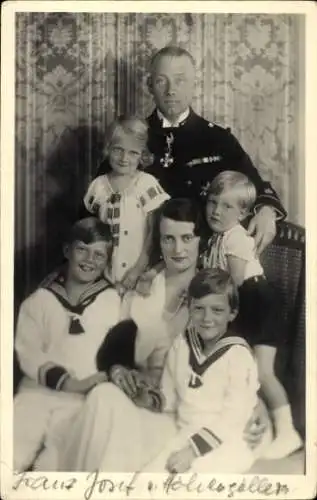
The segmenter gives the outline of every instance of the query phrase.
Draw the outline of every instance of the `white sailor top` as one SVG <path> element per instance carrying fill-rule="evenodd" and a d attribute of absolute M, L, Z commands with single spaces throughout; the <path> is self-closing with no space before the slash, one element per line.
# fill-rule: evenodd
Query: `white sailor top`
<path fill-rule="evenodd" d="M 137 171 L 129 186 L 122 192 L 114 192 L 108 178 L 107 174 L 98 177 L 92 181 L 84 198 L 84 203 L 88 211 L 96 215 L 104 222 L 109 224 L 112 231 L 114 248 L 113 249 L 111 267 L 107 272 L 113 282 L 120 281 L 127 270 L 134 266 L 140 255 L 144 244 L 146 227 L 146 218 L 149 213 L 159 207 L 165 200 L 169 199 L 169 195 L 163 190 L 159 183 L 152 175 L 139 171 Z"/>
<path fill-rule="evenodd" d="M 204 268 L 220 268 L 229 272 L 228 261 L 228 256 L 232 255 L 246 261 L 245 273 L 244 280 L 257 276 L 262 276 L 264 273 L 263 269 L 255 253 L 255 241 L 239 223 L 230 229 L 222 233 L 214 233 L 208 242 L 207 248 L 202 257 L 202 264 Z"/>
<path fill-rule="evenodd" d="M 257 403 L 257 393 L 259 386 L 256 363 L 249 347 L 245 340 L 234 336 L 226 336 L 219 340 L 212 351 L 207 357 L 204 353 L 202 341 L 193 328 L 189 327 L 184 334 L 177 336 L 168 354 L 161 382 L 161 388 L 166 401 L 165 411 L 176 412 L 178 427 L 183 428 L 188 427 L 192 432 L 190 439 L 198 455 L 202 455 L 221 445 L 225 440 L 242 439 L 244 429 Z"/>
<path fill-rule="evenodd" d="M 65 378 L 69 375 L 81 379 L 96 373 L 96 353 L 109 329 L 118 322 L 120 313 L 120 298 L 115 289 L 104 279 L 96 281 L 82 296 L 78 305 L 74 306 L 70 305 L 60 275 L 46 286 L 40 287 L 22 303 L 18 317 L 16 339 L 15 346 L 22 371 L 28 377 L 41 384 L 54 389 L 60 389 Z"/>

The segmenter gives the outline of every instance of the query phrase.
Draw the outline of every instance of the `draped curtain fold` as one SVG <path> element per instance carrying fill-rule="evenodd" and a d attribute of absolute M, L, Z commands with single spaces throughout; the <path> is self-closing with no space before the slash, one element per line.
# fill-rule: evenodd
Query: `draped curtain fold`
<path fill-rule="evenodd" d="M 75 217 L 86 186 L 102 158 L 103 137 L 106 127 L 116 115 L 124 112 L 135 113 L 145 116 L 151 112 L 153 103 L 146 84 L 148 63 L 153 53 L 168 43 L 181 45 L 192 53 L 196 62 L 196 83 L 193 108 L 209 120 L 230 127 L 250 155 L 263 178 L 270 180 L 279 193 L 289 213 L 289 219 L 297 222 L 298 213 L 297 172 L 296 156 L 298 147 L 297 116 L 298 76 L 297 66 L 298 16 L 286 15 L 205 14 L 85 13 L 16 13 L 16 97 L 15 216 L 16 284 L 18 296 L 23 297 L 61 258 L 61 243 Z"/>

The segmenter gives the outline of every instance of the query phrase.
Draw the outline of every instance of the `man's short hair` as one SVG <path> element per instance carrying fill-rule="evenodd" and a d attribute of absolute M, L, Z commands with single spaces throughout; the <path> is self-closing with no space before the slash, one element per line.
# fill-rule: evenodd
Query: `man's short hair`
<path fill-rule="evenodd" d="M 256 189 L 254 185 L 247 176 L 240 172 L 231 170 L 226 170 L 217 175 L 211 183 L 208 189 L 207 195 L 207 199 L 209 194 L 217 195 L 221 194 L 227 190 L 233 190 L 237 193 L 238 202 L 241 208 L 245 210 L 250 210 L 253 206 L 256 199 Z"/>
<path fill-rule="evenodd" d="M 195 65 L 195 61 L 192 55 L 185 49 L 179 46 L 169 45 L 167 45 L 154 54 L 155 55 L 151 58 L 150 65 L 150 72 L 152 73 L 155 69 L 155 67 L 157 63 L 161 58 L 165 56 L 176 57 L 187 57 L 191 62 L 194 67 Z"/>
<path fill-rule="evenodd" d="M 96 217 L 87 217 L 76 222 L 71 229 L 68 236 L 66 243 L 71 244 L 76 241 L 81 241 L 87 244 L 94 243 L 100 241 L 111 242 L 112 240 L 111 230 L 109 225 L 102 222 Z"/>
<path fill-rule="evenodd" d="M 199 271 L 191 281 L 188 290 L 189 299 L 199 299 L 211 294 L 226 294 L 228 297 L 230 307 L 232 311 L 237 311 L 239 307 L 239 302 L 238 291 L 229 273 L 219 268 L 212 268 L 208 269 L 204 269 Z"/>

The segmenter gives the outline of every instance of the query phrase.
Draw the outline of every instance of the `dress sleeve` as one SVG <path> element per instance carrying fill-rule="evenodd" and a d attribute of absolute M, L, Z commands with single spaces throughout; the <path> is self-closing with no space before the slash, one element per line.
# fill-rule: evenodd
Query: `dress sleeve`
<path fill-rule="evenodd" d="M 145 213 L 148 213 L 158 208 L 162 203 L 170 198 L 170 197 L 163 189 L 160 184 L 155 177 L 151 175 L 143 172 L 138 183 L 138 197 L 141 205 Z"/>
<path fill-rule="evenodd" d="M 250 261 L 254 260 L 255 256 L 255 248 L 254 239 L 250 236 L 244 232 L 243 227 L 241 231 L 234 229 L 224 236 L 223 242 L 223 246 L 225 255 L 230 256 L 234 256 L 246 261 Z"/>
<path fill-rule="evenodd" d="M 102 177 L 98 177 L 93 180 L 89 186 L 87 191 L 84 197 L 84 204 L 86 209 L 90 213 L 99 216 L 100 214 L 100 209 L 105 209 L 105 200 L 106 196 L 105 192 L 103 197 L 101 194 L 102 188 L 101 184 L 102 180 L 101 181 Z"/>
<path fill-rule="evenodd" d="M 42 290 L 38 290 L 22 303 L 18 317 L 15 347 L 20 365 L 23 372 L 32 379 L 53 389 L 60 389 L 63 382 L 69 374 L 66 369 L 51 362 L 49 356 L 46 351 L 48 342 L 43 309 L 45 302 L 45 292 Z"/>
<path fill-rule="evenodd" d="M 206 454 L 219 446 L 226 440 L 242 435 L 247 424 L 257 403 L 257 392 L 259 387 L 256 363 L 250 351 L 246 347 L 240 346 L 233 346 L 223 355 L 224 369 L 226 376 L 219 377 L 219 382 L 223 387 L 223 400 L 221 410 L 210 417 L 210 424 L 199 429 L 191 436 L 190 440 L 198 456 Z"/>

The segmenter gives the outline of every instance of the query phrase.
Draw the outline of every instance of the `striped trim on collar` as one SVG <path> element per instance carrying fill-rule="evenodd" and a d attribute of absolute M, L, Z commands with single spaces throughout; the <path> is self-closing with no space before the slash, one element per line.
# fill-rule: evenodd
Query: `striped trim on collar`
<path fill-rule="evenodd" d="M 242 337 L 231 335 L 224 336 L 217 342 L 211 352 L 207 356 L 203 351 L 203 343 L 198 334 L 191 325 L 185 332 L 185 336 L 189 349 L 189 362 L 193 371 L 200 376 L 220 357 L 234 345 L 239 345 L 251 350 L 250 346 L 248 344 Z"/>

